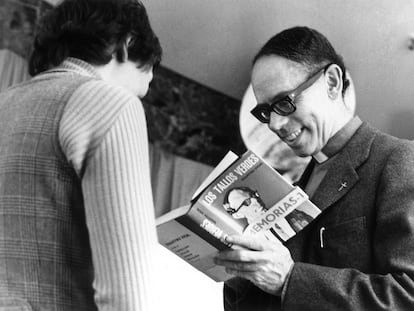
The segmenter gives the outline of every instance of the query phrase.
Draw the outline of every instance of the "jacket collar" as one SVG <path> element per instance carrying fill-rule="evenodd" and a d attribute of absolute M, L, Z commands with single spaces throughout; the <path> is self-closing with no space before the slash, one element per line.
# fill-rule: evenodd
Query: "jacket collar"
<path fill-rule="evenodd" d="M 334 135 L 329 139 L 327 143 L 322 150 L 312 157 L 319 163 L 325 162 L 327 160 L 332 157 L 340 151 L 355 133 L 357 129 L 361 126 L 362 122 L 358 116 L 355 116 L 341 129 Z"/>
<path fill-rule="evenodd" d="M 378 131 L 366 123 L 362 123 L 355 133 L 337 154 L 332 163 L 325 177 L 312 197 L 312 202 L 322 210 L 327 208 L 336 202 L 342 197 L 358 182 L 359 178 L 356 169 L 367 160 L 371 147 L 373 141 Z M 306 184 L 312 171 L 315 159 L 311 161 L 297 185 L 303 188 Z"/>

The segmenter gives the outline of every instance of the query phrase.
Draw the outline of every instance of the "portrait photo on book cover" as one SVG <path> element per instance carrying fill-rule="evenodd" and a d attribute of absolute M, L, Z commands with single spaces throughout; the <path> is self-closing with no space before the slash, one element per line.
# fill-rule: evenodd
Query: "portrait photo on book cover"
<path fill-rule="evenodd" d="M 245 223 L 244 229 L 260 220 L 261 216 L 265 215 L 269 209 L 262 199 L 258 191 L 245 186 L 238 186 L 232 188 L 227 191 L 223 199 L 223 207 L 234 219 L 239 219 Z M 286 240 L 301 230 L 315 218 L 305 211 L 296 208 L 283 218 L 278 221 L 270 230 L 279 235 L 284 240 Z"/>

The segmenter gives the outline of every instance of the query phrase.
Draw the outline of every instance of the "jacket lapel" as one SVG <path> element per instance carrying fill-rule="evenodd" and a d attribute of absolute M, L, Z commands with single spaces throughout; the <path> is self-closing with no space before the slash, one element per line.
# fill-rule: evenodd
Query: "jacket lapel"
<path fill-rule="evenodd" d="M 359 179 L 359 177 L 349 158 L 348 153 L 345 152 L 338 155 L 334 160 L 326 175 L 310 200 L 322 210 L 324 210 L 336 202 L 342 197 L 349 192 L 349 191 Z"/>
<path fill-rule="evenodd" d="M 358 174 L 356 170 L 359 166 L 367 160 L 371 147 L 372 143 L 377 131 L 364 122 L 361 126 L 343 149 L 337 155 L 324 178 L 312 197 L 311 201 L 322 210 L 324 210 L 331 206 L 351 190 L 354 185 L 358 182 L 359 178 Z M 310 164 L 298 183 L 299 187 L 304 187 L 309 179 L 312 168 Z"/>

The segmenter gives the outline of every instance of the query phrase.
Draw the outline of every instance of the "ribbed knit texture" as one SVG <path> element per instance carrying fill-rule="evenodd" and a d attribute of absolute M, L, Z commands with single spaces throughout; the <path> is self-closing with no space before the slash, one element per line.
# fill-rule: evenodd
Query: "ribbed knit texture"
<path fill-rule="evenodd" d="M 84 84 L 74 92 L 67 104 L 60 125 L 59 137 L 65 154 L 82 180 L 87 224 L 90 236 L 95 274 L 94 287 L 96 291 L 96 302 L 101 310 L 151 310 L 149 296 L 156 291 L 151 284 L 153 256 L 153 249 L 157 243 L 156 239 L 150 178 L 146 123 L 143 107 L 138 98 L 122 88 L 109 85 L 101 80 L 95 80 Z M 92 70 L 81 63 L 72 60 L 61 67 L 81 72 L 75 65 L 80 65 L 92 74 Z"/>

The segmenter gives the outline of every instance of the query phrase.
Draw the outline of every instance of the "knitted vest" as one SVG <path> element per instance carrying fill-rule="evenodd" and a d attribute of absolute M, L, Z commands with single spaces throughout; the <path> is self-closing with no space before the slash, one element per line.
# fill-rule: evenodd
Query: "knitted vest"
<path fill-rule="evenodd" d="M 93 298 L 93 269 L 81 187 L 81 181 L 66 159 L 61 149 L 58 137 L 59 123 L 65 106 L 69 98 L 76 88 L 91 78 L 71 74 L 55 76 L 49 74 L 39 77 L 0 94 L 0 310 L 4 305 L 13 306 L 16 301 L 21 303 L 34 310 L 96 310 Z"/>

